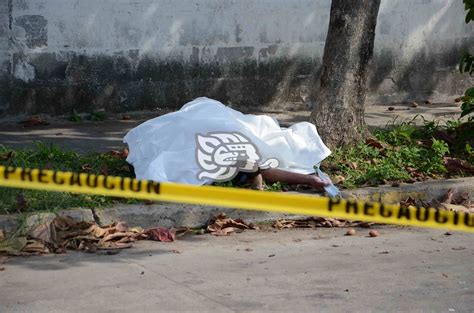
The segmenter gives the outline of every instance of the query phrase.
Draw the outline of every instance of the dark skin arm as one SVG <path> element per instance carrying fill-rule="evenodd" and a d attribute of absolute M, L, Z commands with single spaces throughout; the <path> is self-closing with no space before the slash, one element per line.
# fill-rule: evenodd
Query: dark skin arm
<path fill-rule="evenodd" d="M 249 183 L 254 185 L 256 189 L 263 190 L 263 181 L 271 184 L 273 183 L 280 182 L 290 184 L 298 184 L 307 185 L 319 190 L 322 190 L 324 186 L 330 185 L 330 182 L 324 181 L 318 177 L 314 175 L 308 175 L 295 173 L 279 169 L 271 168 L 273 169 L 269 169 L 261 170 L 261 174 L 258 175 L 252 179 Z"/>

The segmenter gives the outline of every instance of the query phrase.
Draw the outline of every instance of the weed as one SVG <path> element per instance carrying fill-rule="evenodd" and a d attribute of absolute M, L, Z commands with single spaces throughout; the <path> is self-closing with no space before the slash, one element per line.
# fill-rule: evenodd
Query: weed
<path fill-rule="evenodd" d="M 106 111 L 92 111 L 89 116 L 89 119 L 92 121 L 102 121 L 106 120 L 107 116 L 105 112 Z"/>
<path fill-rule="evenodd" d="M 68 120 L 74 122 L 80 122 L 82 119 L 80 115 L 78 114 L 76 110 L 73 110 L 73 111 L 69 117 Z"/>
<path fill-rule="evenodd" d="M 423 126 L 416 126 L 416 118 L 410 121 L 399 123 L 395 121 L 384 129 L 374 131 L 374 135 L 380 147 L 375 147 L 362 141 L 349 148 L 335 149 L 330 157 L 322 164 L 330 175 L 343 177 L 342 187 L 351 188 L 363 185 L 375 185 L 389 181 L 411 181 L 416 178 L 444 176 L 447 172 L 445 167 L 443 158 L 448 155 L 471 161 L 473 160 L 473 150 L 467 141 L 473 139 L 472 133 L 465 130 L 472 128 L 472 123 L 464 123 L 459 120 L 450 121 L 443 125 L 436 121 L 423 120 Z"/>

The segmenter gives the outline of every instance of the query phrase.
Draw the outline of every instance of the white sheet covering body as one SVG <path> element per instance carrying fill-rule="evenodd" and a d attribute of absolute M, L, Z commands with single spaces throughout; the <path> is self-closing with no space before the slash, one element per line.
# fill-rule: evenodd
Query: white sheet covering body
<path fill-rule="evenodd" d="M 218 101 L 202 97 L 186 104 L 178 111 L 149 120 L 131 130 L 124 138 L 124 142 L 129 145 L 129 154 L 126 161 L 134 167 L 137 179 L 146 179 L 161 182 L 172 182 L 194 184 L 199 185 L 212 183 L 212 179 L 199 180 L 198 175 L 201 170 L 196 160 L 196 134 L 206 134 L 212 132 L 239 132 L 247 137 L 258 149 L 262 161 L 272 158 L 278 159 L 280 169 L 306 174 L 315 172 L 313 166 L 318 164 L 331 153 L 320 138 L 314 125 L 306 122 L 298 123 L 288 128 L 281 128 L 276 120 L 270 116 L 245 114 L 227 107 Z"/>

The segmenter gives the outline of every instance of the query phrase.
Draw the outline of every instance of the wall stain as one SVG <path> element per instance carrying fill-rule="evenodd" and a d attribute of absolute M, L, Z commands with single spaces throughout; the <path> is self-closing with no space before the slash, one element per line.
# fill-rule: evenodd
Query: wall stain
<path fill-rule="evenodd" d="M 39 47 L 47 46 L 47 20 L 43 16 L 39 15 L 25 15 L 15 18 L 15 25 L 21 27 L 25 30 L 26 34 L 26 43 L 27 47 L 32 49 Z"/>

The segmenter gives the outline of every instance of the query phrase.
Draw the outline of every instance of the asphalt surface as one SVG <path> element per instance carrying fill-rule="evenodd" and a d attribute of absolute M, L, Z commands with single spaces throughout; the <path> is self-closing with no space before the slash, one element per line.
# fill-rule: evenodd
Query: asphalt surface
<path fill-rule="evenodd" d="M 380 236 L 373 238 L 367 236 L 369 229 L 358 228 L 355 236 L 344 236 L 346 229 L 287 230 L 277 231 L 271 229 L 246 232 L 225 237 L 214 237 L 210 235 L 192 236 L 170 243 L 144 241 L 115 255 L 78 253 L 10 259 L 0 266 L 0 312 L 16 312 L 267 312 L 474 312 L 474 234 L 453 233 L 449 236 L 440 231 L 394 227 L 379 228 Z"/>

